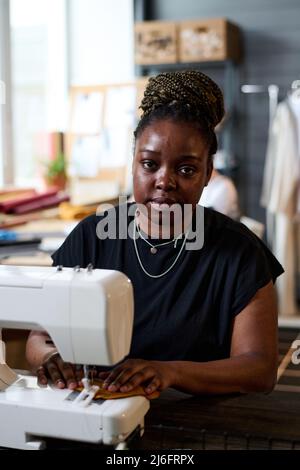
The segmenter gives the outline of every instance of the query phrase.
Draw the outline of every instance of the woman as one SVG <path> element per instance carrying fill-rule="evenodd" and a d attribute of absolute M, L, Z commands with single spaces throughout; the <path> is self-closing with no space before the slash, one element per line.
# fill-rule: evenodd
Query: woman
<path fill-rule="evenodd" d="M 105 387 L 112 391 L 128 391 L 141 384 L 147 393 L 172 387 L 192 394 L 271 391 L 275 383 L 277 366 L 277 324 L 276 303 L 273 282 L 284 270 L 270 252 L 246 227 L 210 209 L 204 209 L 204 222 L 199 216 L 202 208 L 197 205 L 204 187 L 208 184 L 213 168 L 212 158 L 218 148 L 214 129 L 224 114 L 222 92 L 212 80 L 197 70 L 161 74 L 149 80 L 141 106 L 143 114 L 135 132 L 135 145 L 133 165 L 134 199 L 141 206 L 126 219 L 130 237 L 113 239 L 104 237 L 100 229 L 105 216 L 113 218 L 115 211 L 109 211 L 104 215 L 88 217 L 79 224 L 53 256 L 54 265 L 86 267 L 91 262 L 95 268 L 118 269 L 131 279 L 134 289 L 135 313 L 133 337 L 129 357 L 108 372 L 100 374 L 105 380 Z M 74 388 L 77 384 L 76 368 L 63 362 L 46 333 L 32 332 L 27 344 L 27 358 L 33 369 L 37 370 L 40 382 L 46 384 L 49 377 L 58 387 Z M 196 234 L 204 233 L 204 243 L 196 249 L 186 249 L 189 232 L 196 227 Z M 173 204 L 181 208 L 190 208 L 183 217 L 171 216 L 169 225 L 164 223 L 164 215 Z M 121 222 L 121 205 L 116 209 L 117 223 Z"/>

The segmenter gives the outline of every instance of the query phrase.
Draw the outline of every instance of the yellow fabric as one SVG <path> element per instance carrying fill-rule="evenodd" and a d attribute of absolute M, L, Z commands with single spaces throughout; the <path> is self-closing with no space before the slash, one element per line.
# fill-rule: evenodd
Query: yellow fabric
<path fill-rule="evenodd" d="M 64 202 L 59 205 L 59 214 L 60 218 L 64 220 L 83 219 L 83 218 L 96 212 L 99 205 L 84 206 L 78 205 L 72 205 L 68 202 Z"/>
<path fill-rule="evenodd" d="M 96 385 L 100 387 L 100 388 L 96 395 L 93 399 L 115 399 L 128 397 L 135 396 L 144 396 L 149 399 L 154 399 L 159 397 L 160 393 L 156 391 L 151 394 L 146 394 L 144 390 L 141 386 L 139 386 L 132 390 L 127 392 L 119 392 L 121 391 L 113 392 L 102 388 L 104 380 L 96 379 L 94 380 L 93 381 L 93 385 Z M 79 387 L 75 390 L 79 391 L 82 391 L 83 387 Z"/>

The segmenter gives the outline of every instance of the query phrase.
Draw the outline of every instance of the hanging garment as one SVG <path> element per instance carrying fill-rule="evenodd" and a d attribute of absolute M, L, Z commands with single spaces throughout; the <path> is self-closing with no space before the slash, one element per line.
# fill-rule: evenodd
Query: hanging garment
<path fill-rule="evenodd" d="M 211 178 L 208 184 L 204 189 L 201 196 L 199 203 L 205 207 L 209 207 L 214 209 L 236 220 L 239 219 L 240 214 L 239 210 L 238 195 L 237 191 L 231 179 L 230 178 L 219 173 L 218 171 L 214 170 Z"/>
<path fill-rule="evenodd" d="M 266 157 L 261 203 L 267 210 L 267 225 L 268 240 L 275 255 L 285 268 L 285 273 L 278 281 L 277 286 L 279 314 L 284 315 L 297 315 L 296 292 L 296 286 L 295 282 L 297 267 L 297 253 L 299 252 L 297 231 L 299 223 L 297 219 L 298 203 L 298 195 L 300 175 L 298 133 L 298 127 L 297 118 L 291 107 L 288 99 L 279 104 L 271 126 Z M 274 215 L 274 225 L 268 223 L 272 214 Z"/>
<path fill-rule="evenodd" d="M 292 111 L 295 118 L 296 132 L 297 136 L 298 154 L 298 165 L 300 165 L 300 95 L 299 90 L 297 90 L 297 94 L 294 93 L 289 96 L 288 101 L 290 107 Z M 298 180 L 297 199 L 297 210 L 298 218 L 299 220 L 300 210 L 300 183 Z"/>

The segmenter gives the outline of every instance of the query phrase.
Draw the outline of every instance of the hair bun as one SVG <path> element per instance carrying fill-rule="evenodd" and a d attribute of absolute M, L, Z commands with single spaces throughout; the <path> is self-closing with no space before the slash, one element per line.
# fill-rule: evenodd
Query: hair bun
<path fill-rule="evenodd" d="M 143 117 L 149 114 L 155 109 L 164 105 L 184 105 L 189 107 L 204 118 L 210 128 L 214 129 L 224 116 L 224 104 L 222 91 L 214 81 L 202 72 L 195 70 L 189 70 L 185 71 L 181 71 L 161 73 L 156 76 L 149 79 L 140 108 L 143 110 Z"/>

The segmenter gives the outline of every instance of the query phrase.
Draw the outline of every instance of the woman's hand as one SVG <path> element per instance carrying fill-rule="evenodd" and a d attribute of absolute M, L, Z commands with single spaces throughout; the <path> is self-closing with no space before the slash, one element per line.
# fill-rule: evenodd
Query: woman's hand
<path fill-rule="evenodd" d="M 98 377 L 106 379 L 104 381 L 103 387 L 113 392 L 119 391 L 124 392 L 130 391 L 139 385 L 143 387 L 146 393 L 150 394 L 157 390 L 161 391 L 171 386 L 173 382 L 173 369 L 170 364 L 172 363 L 160 361 L 150 361 L 139 359 L 129 359 L 118 365 L 110 372 L 100 372 Z"/>
<path fill-rule="evenodd" d="M 55 352 L 45 357 L 41 366 L 37 368 L 36 374 L 37 372 L 38 383 L 43 386 L 47 385 L 49 379 L 58 388 L 62 389 L 66 387 L 72 390 L 76 388 L 80 383 L 83 376 L 83 371 L 82 366 L 76 366 L 70 363 L 64 362 L 58 352 Z"/>

